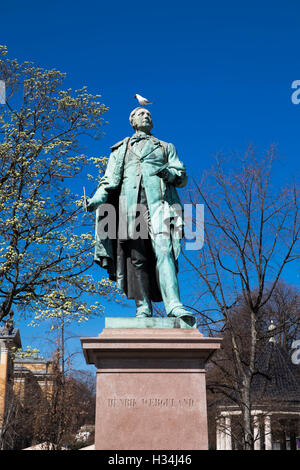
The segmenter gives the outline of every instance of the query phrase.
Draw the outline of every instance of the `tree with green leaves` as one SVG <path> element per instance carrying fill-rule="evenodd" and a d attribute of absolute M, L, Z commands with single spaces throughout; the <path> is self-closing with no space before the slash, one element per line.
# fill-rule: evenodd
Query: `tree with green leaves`
<path fill-rule="evenodd" d="M 82 189 L 79 178 L 87 172 L 89 164 L 97 165 L 101 174 L 107 159 L 96 156 L 89 156 L 82 152 L 82 141 L 86 136 L 97 138 L 103 134 L 104 115 L 108 108 L 100 100 L 100 95 L 90 95 L 85 87 L 75 91 L 63 88 L 66 75 L 56 70 L 46 70 L 30 62 L 19 63 L 16 59 L 9 60 L 6 47 L 0 46 L 0 79 L 5 83 L 6 93 L 5 103 L 0 106 L 0 320 L 4 319 L 15 309 L 29 313 L 39 320 L 56 314 L 61 308 L 79 321 L 101 310 L 100 296 L 115 295 L 116 290 L 109 280 L 94 280 L 88 271 L 93 263 L 92 253 L 93 235 L 89 219 L 83 217 L 82 197 L 70 189 L 76 187 Z M 91 295 L 96 297 L 96 301 L 89 300 Z M 84 228 L 83 223 L 89 226 Z"/>

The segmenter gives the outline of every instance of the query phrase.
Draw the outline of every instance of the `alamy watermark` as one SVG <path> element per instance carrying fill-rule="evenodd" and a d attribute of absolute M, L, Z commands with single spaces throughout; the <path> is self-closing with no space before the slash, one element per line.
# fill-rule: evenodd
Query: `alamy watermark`
<path fill-rule="evenodd" d="M 291 359 L 293 364 L 299 365 L 300 363 L 300 340 L 294 340 L 292 344 L 292 349 L 295 350 L 292 354 Z"/>
<path fill-rule="evenodd" d="M 292 93 L 291 98 L 292 103 L 296 105 L 300 103 L 300 80 L 294 80 L 291 85 L 291 88 L 296 90 Z"/>
<path fill-rule="evenodd" d="M 149 211 L 148 206 L 143 204 L 135 204 L 129 205 L 126 197 L 120 196 L 118 208 L 111 204 L 101 204 L 97 210 L 97 237 L 102 240 L 109 239 L 131 240 L 140 239 L 154 239 L 163 237 L 175 239 L 180 239 L 184 237 L 186 250 L 198 250 L 202 248 L 204 243 L 204 204 L 176 204 L 170 205 L 166 202 L 158 204 Z"/>
<path fill-rule="evenodd" d="M 5 81 L 1 80 L 0 81 L 0 104 L 5 104 L 6 100 L 6 90 Z"/>

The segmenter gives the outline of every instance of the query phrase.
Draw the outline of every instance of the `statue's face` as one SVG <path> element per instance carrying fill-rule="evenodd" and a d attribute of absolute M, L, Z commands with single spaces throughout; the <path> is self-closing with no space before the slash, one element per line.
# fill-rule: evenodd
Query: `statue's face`
<path fill-rule="evenodd" d="M 132 124 L 133 128 L 137 131 L 150 132 L 153 127 L 152 117 L 150 112 L 147 109 L 141 108 L 136 111 L 136 112 L 133 117 Z"/>

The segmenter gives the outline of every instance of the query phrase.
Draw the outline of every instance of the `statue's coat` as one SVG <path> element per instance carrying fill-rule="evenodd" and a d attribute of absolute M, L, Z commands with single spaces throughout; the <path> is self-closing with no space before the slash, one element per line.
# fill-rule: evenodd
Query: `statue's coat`
<path fill-rule="evenodd" d="M 93 198 L 93 202 L 99 205 L 107 203 L 112 204 L 117 212 L 117 221 L 119 216 L 118 212 L 119 200 L 120 195 L 126 195 L 127 201 L 127 210 L 137 203 L 141 176 L 143 180 L 152 228 L 154 233 L 161 231 L 167 214 L 175 223 L 178 230 L 171 230 L 172 241 L 174 258 L 176 262 L 180 252 L 180 235 L 183 222 L 182 214 L 174 213 L 174 208 L 182 207 L 175 187 L 183 188 L 186 184 L 187 180 L 185 167 L 179 159 L 175 148 L 173 144 L 161 141 L 152 136 L 146 141 L 134 164 L 126 167 L 126 175 L 124 175 L 124 164 L 126 153 L 130 145 L 130 138 L 128 137 L 112 146 L 112 150 L 105 173 Z M 99 223 L 101 219 L 98 208 L 96 212 L 95 243 L 95 260 L 99 265 L 107 270 L 111 280 L 116 280 L 120 288 L 127 293 L 126 284 L 124 273 L 117 271 L 117 240 L 108 238 L 104 239 L 99 230 Z M 164 166 L 170 172 L 172 183 L 166 183 L 161 177 L 152 174 Z"/>

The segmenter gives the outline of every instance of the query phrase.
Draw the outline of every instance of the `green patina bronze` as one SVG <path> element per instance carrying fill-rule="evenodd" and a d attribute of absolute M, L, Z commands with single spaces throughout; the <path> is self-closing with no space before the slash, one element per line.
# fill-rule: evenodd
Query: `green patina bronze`
<path fill-rule="evenodd" d="M 135 131 L 132 137 L 127 137 L 113 146 L 105 174 L 101 180 L 98 189 L 92 198 L 87 200 L 87 211 L 93 211 L 105 204 L 110 204 L 116 209 L 119 228 L 125 219 L 127 236 L 105 237 L 99 228 L 103 217 L 98 209 L 96 213 L 95 248 L 95 260 L 101 267 L 106 269 L 110 278 L 116 281 L 119 288 L 129 297 L 136 300 L 136 316 L 139 321 L 144 319 L 149 328 L 163 327 L 154 319 L 149 319 L 152 315 L 152 302 L 163 300 L 167 316 L 174 319 L 183 319 L 180 325 L 195 325 L 195 318 L 183 305 L 180 299 L 177 277 L 178 266 L 177 262 L 180 251 L 180 236 L 183 223 L 180 200 L 176 189 L 186 186 L 187 178 L 185 166 L 179 159 L 174 145 L 155 138 L 151 133 L 153 125 L 151 113 L 146 108 L 137 108 L 130 114 L 130 122 Z M 146 229 L 147 239 L 136 236 L 137 204 L 144 208 L 141 226 Z M 169 232 L 165 231 L 166 221 L 170 221 Z"/>
<path fill-rule="evenodd" d="M 163 318 L 153 317 L 146 318 L 128 317 L 105 317 L 105 328 L 124 328 L 128 329 L 153 328 L 163 329 L 176 328 L 196 328 L 196 323 L 192 317 L 188 318 L 177 318 L 167 317 Z"/>

